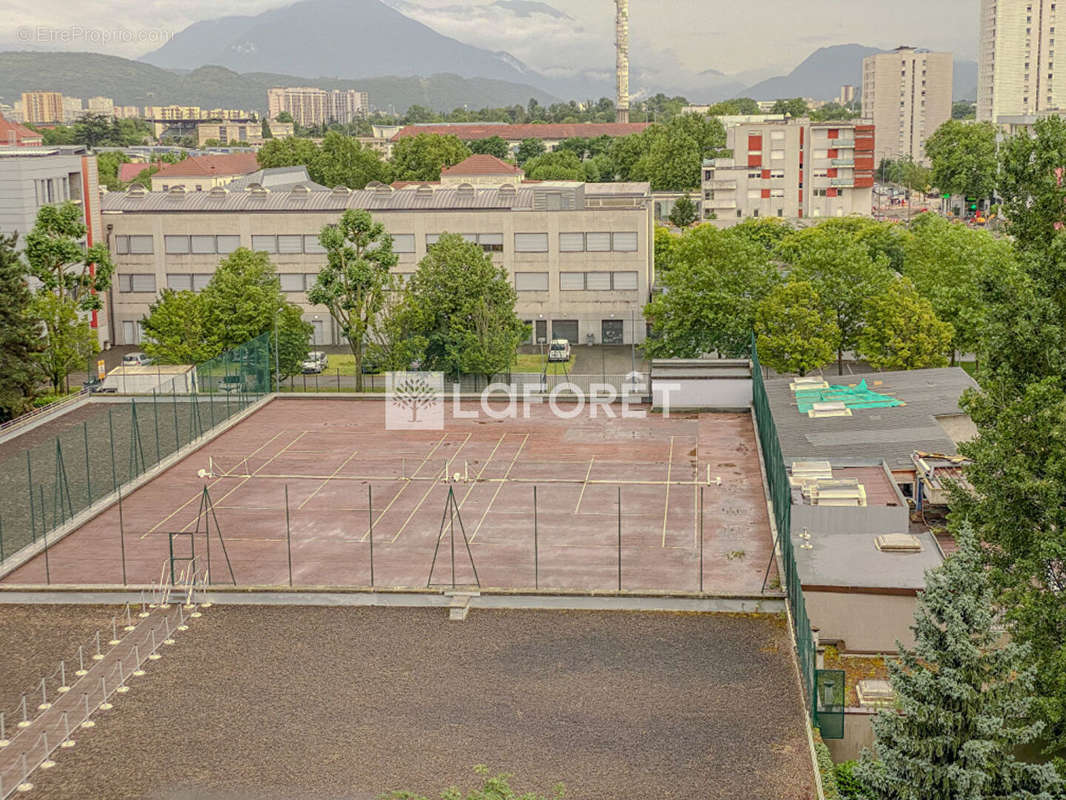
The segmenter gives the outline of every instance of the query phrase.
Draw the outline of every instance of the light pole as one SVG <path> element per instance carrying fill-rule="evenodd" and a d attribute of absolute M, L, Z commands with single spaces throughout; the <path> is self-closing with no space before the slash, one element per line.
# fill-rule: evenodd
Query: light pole
<path fill-rule="evenodd" d="M 279 342 L 278 319 L 281 309 L 276 310 L 274 317 L 275 359 L 275 391 L 280 394 L 280 367 Z"/>

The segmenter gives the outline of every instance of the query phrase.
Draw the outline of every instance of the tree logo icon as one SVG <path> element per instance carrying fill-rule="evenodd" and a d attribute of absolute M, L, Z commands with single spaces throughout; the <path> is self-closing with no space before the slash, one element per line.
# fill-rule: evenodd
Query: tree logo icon
<path fill-rule="evenodd" d="M 444 375 L 440 372 L 394 372 L 386 374 L 386 430 L 444 430 Z"/>

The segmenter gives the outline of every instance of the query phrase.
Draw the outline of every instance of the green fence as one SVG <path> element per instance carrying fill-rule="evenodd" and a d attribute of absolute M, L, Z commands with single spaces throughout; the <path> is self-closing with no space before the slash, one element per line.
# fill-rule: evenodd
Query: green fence
<path fill-rule="evenodd" d="M 789 480 L 763 379 L 754 336 L 751 345 L 751 354 L 753 365 L 753 398 L 758 435 L 766 470 L 780 548 L 787 598 L 793 621 L 805 694 L 815 716 L 815 676 L 816 652 L 797 567 L 790 531 L 791 494 Z"/>
<path fill-rule="evenodd" d="M 92 400 L 14 438 L 2 447 L 8 452 L 0 464 L 0 562 L 28 544 L 36 542 L 84 510 L 117 491 L 183 447 L 199 439 L 270 392 L 272 349 L 269 335 L 264 335 L 196 367 L 191 373 L 157 382 L 139 395 L 119 398 L 97 395 Z"/>

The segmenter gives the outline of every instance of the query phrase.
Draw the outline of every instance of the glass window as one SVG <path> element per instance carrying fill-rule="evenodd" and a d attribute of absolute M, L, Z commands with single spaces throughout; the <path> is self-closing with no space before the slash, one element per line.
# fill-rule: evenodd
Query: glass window
<path fill-rule="evenodd" d="M 494 234 L 479 234 L 477 240 L 485 252 L 503 252 L 504 246 L 503 233 Z"/>
<path fill-rule="evenodd" d="M 560 290 L 565 291 L 584 290 L 585 286 L 585 272 L 559 272 L 560 282 Z"/>
<path fill-rule="evenodd" d="M 638 249 L 638 236 L 637 232 L 618 232 L 613 235 L 613 249 L 617 252 L 636 252 Z"/>
<path fill-rule="evenodd" d="M 170 254 L 188 254 L 190 251 L 189 236 L 164 236 L 165 248 L 165 253 Z"/>
<path fill-rule="evenodd" d="M 155 292 L 156 288 L 155 274 L 131 274 L 131 275 L 119 275 L 119 286 L 120 292 Z"/>
<path fill-rule="evenodd" d="M 282 292 L 303 292 L 305 286 L 303 273 L 279 273 L 280 284 Z"/>
<path fill-rule="evenodd" d="M 191 244 L 190 251 L 194 254 L 212 254 L 216 253 L 216 241 L 214 236 L 195 235 L 191 237 Z"/>
<path fill-rule="evenodd" d="M 307 254 L 325 254 L 326 250 L 321 246 L 318 235 L 303 235 L 303 252 Z"/>
<path fill-rule="evenodd" d="M 583 252 L 585 249 L 585 235 L 581 233 L 568 232 L 570 233 L 560 233 L 559 241 L 560 247 L 560 252 Z"/>
<path fill-rule="evenodd" d="M 154 238 L 150 235 L 137 235 L 129 237 L 129 250 L 130 254 L 154 254 Z"/>
<path fill-rule="evenodd" d="M 588 272 L 586 275 L 586 286 L 588 290 L 611 290 L 611 272 Z"/>
<path fill-rule="evenodd" d="M 635 271 L 626 271 L 624 272 L 617 272 L 613 273 L 613 285 L 615 290 L 626 291 L 638 289 L 638 273 Z"/>
<path fill-rule="evenodd" d="M 115 245 L 115 250 L 116 254 L 129 254 L 129 236 L 116 236 Z"/>
<path fill-rule="evenodd" d="M 476 234 L 460 234 L 464 241 L 472 243 L 477 243 L 478 239 Z"/>
<path fill-rule="evenodd" d="M 441 234 L 426 234 L 426 242 L 427 248 L 435 244 L 439 241 Z"/>
<path fill-rule="evenodd" d="M 303 235 L 278 235 L 278 253 L 285 254 L 298 254 L 303 252 Z"/>
<path fill-rule="evenodd" d="M 217 252 L 220 254 L 230 254 L 237 250 L 240 246 L 240 235 L 219 235 L 217 238 Z"/>
<path fill-rule="evenodd" d="M 273 235 L 253 235 L 251 238 L 252 251 L 263 251 L 269 253 L 277 253 L 277 248 L 276 237 Z"/>
<path fill-rule="evenodd" d="M 207 286 L 213 276 L 210 274 L 194 274 L 192 277 L 192 290 L 198 292 L 204 290 Z"/>
<path fill-rule="evenodd" d="M 540 253 L 548 251 L 548 233 L 515 233 L 515 251 L 527 253 L 532 252 Z"/>
<path fill-rule="evenodd" d="M 517 291 L 548 291 L 548 273 L 544 272 L 517 272 L 515 275 L 515 287 Z"/>
<path fill-rule="evenodd" d="M 184 291 L 192 289 L 192 275 L 184 274 L 166 274 L 167 288 L 177 291 Z"/>
<path fill-rule="evenodd" d="M 393 237 L 393 251 L 396 253 L 415 253 L 415 236 L 412 234 L 395 234 Z"/>
<path fill-rule="evenodd" d="M 608 252 L 612 249 L 610 233 L 593 233 L 591 232 L 586 234 L 586 247 L 589 252 Z"/>

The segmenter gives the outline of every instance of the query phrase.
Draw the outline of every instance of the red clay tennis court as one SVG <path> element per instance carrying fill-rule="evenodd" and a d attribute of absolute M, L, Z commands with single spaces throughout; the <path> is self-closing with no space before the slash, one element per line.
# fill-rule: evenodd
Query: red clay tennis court
<path fill-rule="evenodd" d="M 426 587 L 439 539 L 433 584 L 451 584 L 451 539 L 440 532 L 449 492 L 453 492 L 481 588 L 618 590 L 620 555 L 623 590 L 697 591 L 700 587 L 701 537 L 703 591 L 720 595 L 759 594 L 772 545 L 753 426 L 750 414 L 686 414 L 629 419 L 584 413 L 573 419 L 557 419 L 546 405 L 531 405 L 527 419 L 459 419 L 447 413 L 444 430 L 386 431 L 384 401 L 375 399 L 294 397 L 272 401 L 124 499 L 120 534 L 119 508 L 112 507 L 49 548 L 47 571 L 43 554 L 11 573 L 4 583 L 83 585 L 123 583 L 123 548 L 128 584 L 156 583 L 168 568 L 172 542 L 175 556 L 188 556 L 193 545 L 201 568 L 210 548 L 212 583 L 231 584 L 230 569 L 238 586 L 289 586 L 301 587 L 369 587 L 372 519 L 375 587 Z M 466 587 L 475 581 L 458 522 L 455 526 L 455 580 Z M 222 535 L 206 537 L 199 513 L 205 485 Z"/>

